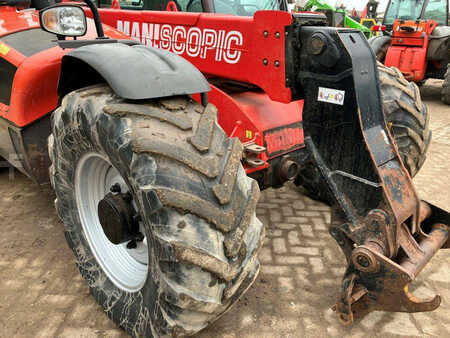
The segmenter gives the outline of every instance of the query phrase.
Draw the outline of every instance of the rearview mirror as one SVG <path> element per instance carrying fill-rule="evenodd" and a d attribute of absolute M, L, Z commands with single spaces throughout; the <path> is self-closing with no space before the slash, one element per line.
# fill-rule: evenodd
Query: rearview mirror
<path fill-rule="evenodd" d="M 52 33 L 63 36 L 77 37 L 85 35 L 87 30 L 87 25 L 85 13 L 81 7 L 72 5 L 55 5 L 57 6 L 48 7 L 40 11 L 39 15 L 41 28 L 46 31 Z"/>

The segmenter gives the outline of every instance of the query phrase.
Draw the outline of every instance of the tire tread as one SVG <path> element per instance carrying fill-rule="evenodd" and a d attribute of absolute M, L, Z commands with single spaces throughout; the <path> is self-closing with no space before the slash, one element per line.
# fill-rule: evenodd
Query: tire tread
<path fill-rule="evenodd" d="M 209 104 L 205 109 L 186 96 L 155 100 L 138 104 L 126 102 L 116 97 L 106 85 L 97 85 L 74 91 L 63 98 L 62 105 L 54 112 L 53 133 L 49 139 L 49 148 L 52 165 L 49 170 L 57 195 L 56 208 L 65 225 L 66 238 L 74 253 L 81 273 L 87 280 L 98 302 L 103 305 L 108 316 L 132 335 L 190 335 L 205 327 L 226 312 L 252 284 L 260 270 L 257 255 L 264 239 L 264 228 L 254 214 L 259 194 L 258 184 L 246 176 L 240 164 L 243 149 L 239 139 L 228 139 L 217 123 L 217 109 Z M 143 219 L 148 220 L 152 232 L 154 256 L 160 259 L 153 271 L 156 285 L 161 285 L 156 308 L 151 310 L 139 305 L 143 298 L 138 290 L 137 295 L 125 293 L 107 297 L 100 289 L 105 282 L 98 282 L 102 271 L 92 268 L 96 265 L 94 256 L 80 244 L 75 231 L 76 217 L 71 200 L 74 189 L 69 177 L 74 171 L 73 162 L 82 151 L 91 151 L 89 143 L 95 144 L 96 151 L 108 154 L 111 161 L 121 173 L 129 171 L 128 180 L 137 197 L 143 213 Z M 114 307 L 126 302 L 126 310 L 114 311 Z M 173 179 L 167 185 L 163 184 L 167 179 L 164 174 Z M 153 172 L 152 166 L 164 168 Z M 172 178 L 181 178 L 181 184 Z"/>

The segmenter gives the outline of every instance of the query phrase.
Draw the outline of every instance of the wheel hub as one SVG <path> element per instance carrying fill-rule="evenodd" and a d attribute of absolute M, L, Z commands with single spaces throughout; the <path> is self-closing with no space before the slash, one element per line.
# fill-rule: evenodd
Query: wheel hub
<path fill-rule="evenodd" d="M 137 202 L 132 198 L 132 194 L 121 174 L 113 167 L 106 157 L 94 152 L 90 152 L 84 155 L 77 163 L 74 186 L 77 207 L 84 236 L 94 257 L 108 278 L 119 288 L 128 292 L 134 292 L 138 290 L 145 284 L 148 270 L 148 245 L 144 225 L 139 216 Z"/>
<path fill-rule="evenodd" d="M 140 239 L 142 236 L 139 231 L 139 225 L 138 218 L 132 204 L 132 196 L 128 193 L 120 193 L 120 186 L 116 185 L 111 188 L 112 192 L 108 193 L 98 204 L 98 217 L 104 233 L 110 242 L 116 245 L 123 243 Z M 113 193 L 113 191 L 117 191 L 118 193 Z"/>

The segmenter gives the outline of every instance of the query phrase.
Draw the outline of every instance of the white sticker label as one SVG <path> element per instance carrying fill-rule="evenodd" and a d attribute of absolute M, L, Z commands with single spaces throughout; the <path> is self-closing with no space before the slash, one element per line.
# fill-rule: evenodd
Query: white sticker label
<path fill-rule="evenodd" d="M 345 91 L 344 91 L 333 89 L 323 87 L 319 87 L 318 96 L 318 101 L 330 103 L 339 105 L 343 105 L 345 96 Z"/>
<path fill-rule="evenodd" d="M 389 140 L 385 131 L 383 130 L 381 130 L 381 132 L 383 136 L 384 140 L 387 145 L 389 145 Z"/>

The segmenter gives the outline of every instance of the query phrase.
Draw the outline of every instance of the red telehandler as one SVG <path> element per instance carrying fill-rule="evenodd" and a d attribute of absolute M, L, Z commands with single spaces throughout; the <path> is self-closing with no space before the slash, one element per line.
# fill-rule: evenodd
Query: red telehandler
<path fill-rule="evenodd" d="M 11 163 L 39 184 L 50 182 L 56 193 L 55 207 L 64 224 L 66 240 L 94 297 L 112 320 L 134 336 L 194 335 L 228 310 L 252 284 L 259 272 L 258 251 L 264 238 L 264 228 L 255 214 L 260 188 L 277 187 L 296 176 L 300 168 L 312 167 L 310 185 L 325 190 L 333 207 L 329 231 L 344 253 L 348 264 L 335 308 L 338 317 L 345 325 L 373 310 L 416 312 L 436 310 L 441 297 L 421 301 L 408 293 L 407 287 L 440 248 L 448 248 L 449 213 L 419 199 L 410 178 L 423 162 L 429 136 L 427 112 L 415 84 L 408 83 L 397 71 L 379 65 L 364 36 L 358 31 L 326 27 L 326 17 L 319 14 L 257 11 L 250 17 L 217 14 L 100 10 L 104 20 L 121 20 L 123 28 L 129 21 L 130 34 L 139 29 L 140 43 L 101 23 L 97 8 L 90 0 L 85 1 L 89 11 L 75 4 L 43 5 L 36 0 L 31 10 L 23 0 L 0 0 L 0 62 L 0 156 L 20 159 Z M 94 18 L 86 19 L 84 9 Z"/>
<path fill-rule="evenodd" d="M 382 30 L 383 35 L 368 40 L 381 63 L 389 67 L 396 67 L 401 71 L 407 80 L 420 84 L 429 78 L 444 79 L 441 95 L 442 101 L 450 105 L 450 33 L 448 0 L 392 0 L 388 3 L 382 25 L 373 28 Z"/>

